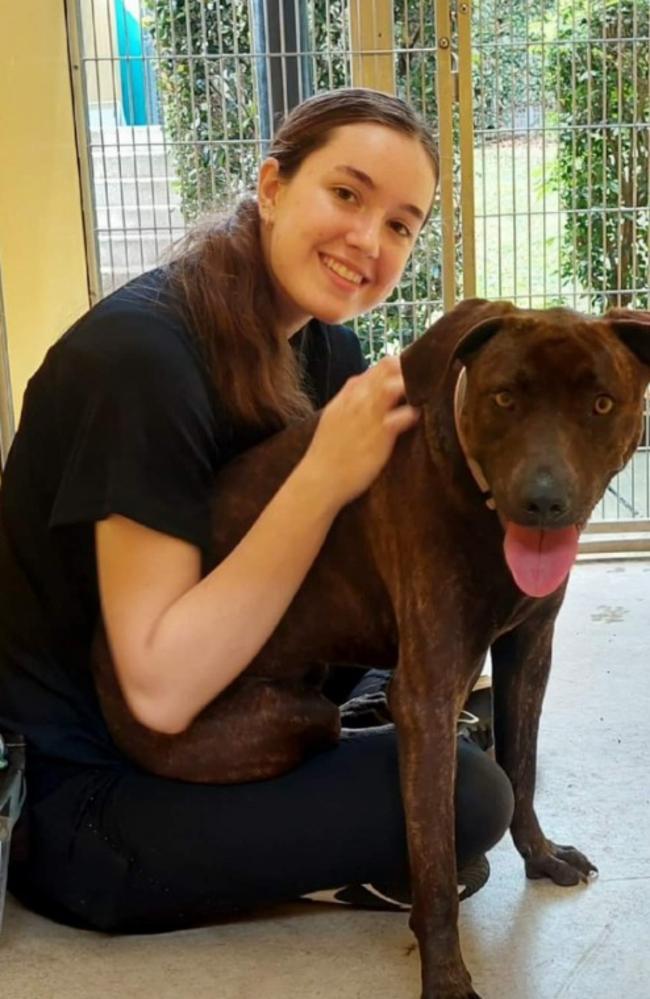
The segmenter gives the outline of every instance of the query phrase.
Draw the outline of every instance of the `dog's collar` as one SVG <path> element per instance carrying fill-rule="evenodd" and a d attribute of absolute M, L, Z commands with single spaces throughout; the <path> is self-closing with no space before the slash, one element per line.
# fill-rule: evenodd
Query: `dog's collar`
<path fill-rule="evenodd" d="M 496 510 L 496 505 L 491 493 L 489 485 L 479 464 L 469 453 L 465 437 L 462 430 L 461 421 L 461 414 L 465 398 L 467 381 L 466 368 L 462 367 L 456 383 L 454 395 L 454 417 L 457 436 L 468 466 L 476 483 L 484 498 L 487 507 L 492 510 Z"/>

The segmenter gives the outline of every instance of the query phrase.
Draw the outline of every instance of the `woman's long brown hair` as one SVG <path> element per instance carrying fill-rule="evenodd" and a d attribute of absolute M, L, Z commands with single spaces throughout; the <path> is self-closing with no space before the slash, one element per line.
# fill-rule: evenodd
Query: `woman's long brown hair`
<path fill-rule="evenodd" d="M 312 404 L 301 383 L 301 373 L 288 339 L 276 329 L 273 290 L 261 247 L 261 224 L 256 198 L 249 196 L 242 199 L 230 215 L 210 218 L 193 228 L 180 244 L 167 268 L 173 290 L 177 291 L 190 328 L 200 341 L 221 406 L 237 426 L 272 432 L 311 411 Z M 368 89 L 349 88 L 320 94 L 306 100 L 289 114 L 274 137 L 268 155 L 278 159 L 280 176 L 287 181 L 297 172 L 306 157 L 327 143 L 332 130 L 343 125 L 365 122 L 381 124 L 420 140 L 430 158 L 435 176 L 438 172 L 437 155 L 433 140 L 423 121 L 399 98 Z"/>

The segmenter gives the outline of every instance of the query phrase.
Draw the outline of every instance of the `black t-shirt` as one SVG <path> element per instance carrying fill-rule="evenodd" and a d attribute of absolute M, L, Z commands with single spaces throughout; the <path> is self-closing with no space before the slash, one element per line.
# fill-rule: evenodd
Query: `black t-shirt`
<path fill-rule="evenodd" d="M 157 270 L 141 276 L 91 309 L 54 344 L 27 386 L 19 428 L 9 454 L 0 492 L 0 729 L 22 731 L 37 752 L 75 762 L 108 763 L 118 755 L 102 719 L 89 667 L 89 652 L 99 613 L 94 543 L 94 522 L 116 513 L 200 547 L 206 567 L 210 560 L 210 508 L 214 474 L 225 462 L 254 442 L 250 435 L 239 433 L 224 419 L 199 349 L 171 296 L 164 271 Z M 365 364 L 353 331 L 312 321 L 290 341 L 299 354 L 307 387 L 317 407 L 322 405 Z"/>

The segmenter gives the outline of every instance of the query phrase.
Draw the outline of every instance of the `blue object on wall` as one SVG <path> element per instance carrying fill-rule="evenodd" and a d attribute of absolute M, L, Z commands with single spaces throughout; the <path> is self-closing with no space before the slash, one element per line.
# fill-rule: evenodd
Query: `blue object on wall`
<path fill-rule="evenodd" d="M 124 120 L 128 125 L 139 125 L 156 124 L 160 122 L 156 85 L 150 62 L 146 58 L 151 49 L 150 40 L 146 33 L 142 31 L 139 21 L 128 8 L 126 0 L 115 0 L 115 11 L 118 53 L 120 60 L 121 101 Z"/>

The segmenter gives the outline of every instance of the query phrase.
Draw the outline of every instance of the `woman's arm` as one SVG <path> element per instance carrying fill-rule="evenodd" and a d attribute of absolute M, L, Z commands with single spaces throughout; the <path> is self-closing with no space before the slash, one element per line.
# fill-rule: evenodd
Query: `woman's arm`
<path fill-rule="evenodd" d="M 273 632 L 312 564 L 339 509 L 368 488 L 389 457 L 398 434 L 414 424 L 418 413 L 400 403 L 404 388 L 397 359 L 387 359 L 369 371 L 350 380 L 324 410 L 309 450 L 233 552 L 204 578 L 200 578 L 200 552 L 192 545 L 116 515 L 96 523 L 97 562 L 102 611 L 116 668 L 126 698 L 135 716 L 150 728 L 169 733 L 180 732 L 189 725 L 198 712 L 242 672 Z"/>

